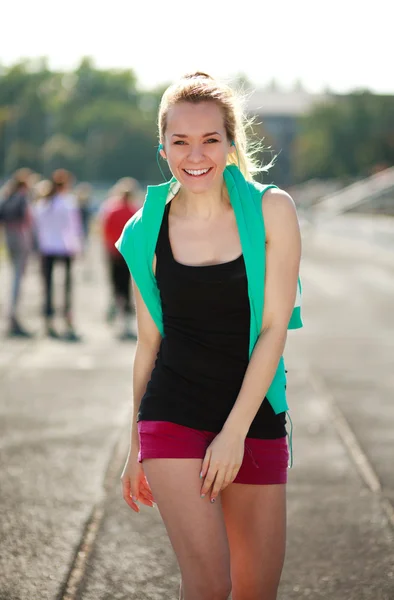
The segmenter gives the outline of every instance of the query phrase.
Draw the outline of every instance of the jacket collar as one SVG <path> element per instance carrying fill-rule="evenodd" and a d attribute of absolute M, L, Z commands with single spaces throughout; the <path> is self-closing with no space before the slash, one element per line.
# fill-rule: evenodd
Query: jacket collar
<path fill-rule="evenodd" d="M 178 192 L 180 188 L 180 182 L 173 176 L 169 181 L 156 185 L 151 185 L 147 186 L 147 190 L 145 202 L 143 208 L 143 212 L 150 203 L 150 199 L 154 202 L 156 210 L 160 204 L 164 207 Z M 248 188 L 247 183 L 239 168 L 235 165 L 227 165 L 223 173 L 224 180 L 229 194 L 230 202 L 234 209 L 236 204 L 240 201 L 240 198 L 243 194 L 248 193 Z"/>

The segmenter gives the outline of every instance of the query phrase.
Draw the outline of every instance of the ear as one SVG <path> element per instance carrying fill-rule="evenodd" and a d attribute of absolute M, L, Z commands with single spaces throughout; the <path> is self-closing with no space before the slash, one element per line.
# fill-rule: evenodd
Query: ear
<path fill-rule="evenodd" d="M 231 154 L 235 152 L 236 150 L 236 148 L 234 140 L 233 139 L 230 143 L 229 141 L 229 154 Z"/>
<path fill-rule="evenodd" d="M 164 146 L 163 143 L 160 143 L 159 146 L 159 152 L 161 156 L 165 161 L 166 159 L 166 154 L 164 150 Z"/>

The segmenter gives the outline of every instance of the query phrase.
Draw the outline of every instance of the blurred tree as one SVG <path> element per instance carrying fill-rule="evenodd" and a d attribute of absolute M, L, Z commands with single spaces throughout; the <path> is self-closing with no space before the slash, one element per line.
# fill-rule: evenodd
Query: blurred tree
<path fill-rule="evenodd" d="M 300 121 L 300 130 L 294 149 L 294 155 L 297 179 L 301 181 L 312 178 L 351 178 L 370 175 L 378 167 L 394 165 L 394 104 L 392 96 L 375 95 L 367 91 L 360 91 L 344 96 L 332 96 L 330 101 L 315 107 L 310 114 L 304 116 Z"/>
<path fill-rule="evenodd" d="M 29 142 L 18 139 L 16 139 L 9 144 L 5 158 L 5 172 L 11 172 L 19 168 L 27 167 L 37 171 L 40 164 L 39 154 L 40 156 L 40 148 Z"/>
<path fill-rule="evenodd" d="M 45 142 L 42 148 L 42 157 L 48 173 L 58 168 L 65 168 L 75 173 L 79 170 L 78 166 L 81 160 L 83 160 L 85 153 L 84 147 L 80 144 L 63 134 L 55 134 Z"/>
<path fill-rule="evenodd" d="M 34 62 L 25 60 L 20 62 L 4 71 L 0 77 L 0 113 L 7 116 L 2 121 L 0 132 L 3 142 L 0 146 L 0 164 L 5 172 L 8 173 L 22 164 L 26 161 L 26 166 L 39 170 L 41 166 L 40 159 L 40 148 L 45 141 L 47 106 L 47 98 L 44 92 L 45 86 L 55 75 L 49 71 L 44 60 Z"/>
<path fill-rule="evenodd" d="M 15 169 L 25 165 L 48 176 L 55 167 L 62 166 L 71 169 L 80 180 L 112 180 L 129 175 L 146 182 L 161 182 L 162 176 L 156 164 L 157 132 L 157 109 L 166 84 L 151 90 L 140 90 L 133 70 L 97 69 L 91 58 L 85 57 L 73 72 L 50 71 L 45 59 L 21 61 L 10 67 L 0 69 L 0 175 L 7 175 Z M 262 176 L 263 181 L 274 180 L 279 184 L 285 181 L 291 159 L 295 164 L 298 181 L 316 177 L 357 177 L 394 164 L 394 104 L 392 96 L 378 96 L 365 91 L 359 91 L 347 96 L 331 96 L 330 101 L 314 108 L 311 113 L 301 119 L 292 157 L 279 153 L 272 170 Z M 275 140 L 269 136 L 263 125 L 255 123 L 253 127 L 256 137 L 264 140 L 265 149 L 259 157 L 265 165 L 275 157 Z M 243 87 L 246 92 L 252 85 L 241 72 L 233 80 L 233 85 Z"/>

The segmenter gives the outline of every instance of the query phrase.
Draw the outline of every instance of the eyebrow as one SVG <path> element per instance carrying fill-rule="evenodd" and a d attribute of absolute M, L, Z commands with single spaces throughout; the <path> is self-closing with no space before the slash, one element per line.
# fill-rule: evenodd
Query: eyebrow
<path fill-rule="evenodd" d="M 217 135 L 221 136 L 222 135 L 218 132 L 214 131 L 214 132 L 207 133 L 202 136 L 203 137 L 207 137 L 215 135 Z M 172 137 L 176 136 L 177 137 L 183 138 L 187 138 L 188 136 L 184 134 L 179 134 L 176 133 L 172 134 Z"/>

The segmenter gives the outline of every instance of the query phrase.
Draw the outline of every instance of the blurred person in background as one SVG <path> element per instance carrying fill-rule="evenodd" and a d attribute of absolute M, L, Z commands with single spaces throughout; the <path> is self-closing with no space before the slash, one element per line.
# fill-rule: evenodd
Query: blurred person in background
<path fill-rule="evenodd" d="M 80 217 L 82 226 L 84 245 L 85 250 L 88 243 L 91 218 L 93 213 L 93 207 L 92 186 L 86 182 L 82 182 L 76 186 L 75 190 L 75 194 L 78 208 L 80 213 Z"/>
<path fill-rule="evenodd" d="M 124 178 L 117 183 L 109 197 L 102 206 L 100 216 L 104 246 L 109 272 L 112 297 L 107 317 L 110 322 L 115 318 L 116 314 L 120 314 L 123 321 L 123 330 L 120 335 L 121 340 L 135 340 L 136 336 L 132 329 L 132 322 L 133 310 L 130 274 L 126 262 L 115 246 L 115 243 L 118 239 L 125 225 L 138 209 L 137 201 L 138 193 L 138 186 L 137 181 L 131 178 Z"/>
<path fill-rule="evenodd" d="M 5 234 L 5 241 L 9 257 L 12 264 L 12 278 L 11 295 L 8 320 L 9 322 L 7 334 L 11 337 L 21 337 L 28 338 L 32 336 L 21 324 L 17 315 L 17 311 L 20 298 L 22 280 L 25 272 L 29 255 L 32 249 L 33 239 L 33 231 L 29 192 L 29 179 L 32 174 L 30 169 L 23 168 L 16 171 L 11 179 L 5 184 L 0 200 L 0 222 L 3 226 Z"/>
<path fill-rule="evenodd" d="M 72 307 L 72 294 L 73 288 L 72 269 L 75 258 L 82 252 L 83 242 L 83 231 L 80 214 L 75 197 L 71 192 L 72 178 L 71 174 L 63 169 L 58 169 L 53 173 L 51 181 L 41 182 L 40 187 L 41 198 L 37 202 L 33 210 L 38 249 L 41 259 L 41 267 L 44 289 L 44 305 L 43 310 L 45 321 L 46 334 L 52 338 L 79 342 L 80 338 L 75 331 Z M 53 304 L 53 272 L 55 264 L 61 264 L 64 269 L 64 296 L 63 315 L 65 323 L 65 333 L 61 336 L 54 327 L 53 320 L 55 312 Z"/>
<path fill-rule="evenodd" d="M 92 266 L 92 262 L 88 254 L 91 223 L 94 212 L 93 189 L 91 185 L 85 181 L 76 186 L 75 191 L 76 200 L 81 222 L 83 235 L 82 260 L 82 265 L 83 277 L 86 281 L 91 280 L 93 275 Z"/>
<path fill-rule="evenodd" d="M 40 182 L 44 180 L 43 176 L 38 173 L 33 172 L 29 175 L 28 180 L 29 190 L 31 203 L 33 206 L 39 196 L 38 195 L 38 191 L 40 183 Z"/>

